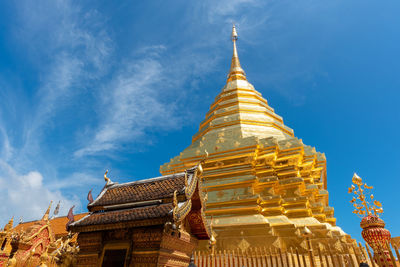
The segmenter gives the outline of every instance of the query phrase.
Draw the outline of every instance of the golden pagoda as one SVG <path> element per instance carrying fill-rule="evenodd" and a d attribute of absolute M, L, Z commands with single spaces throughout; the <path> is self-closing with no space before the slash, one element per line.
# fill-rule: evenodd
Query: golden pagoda
<path fill-rule="evenodd" d="M 321 248 L 330 246 L 340 249 L 340 244 L 352 242 L 352 239 L 337 226 L 333 208 L 328 203 L 326 160 L 325 155 L 316 151 L 314 147 L 303 144 L 302 140 L 294 136 L 293 130 L 285 126 L 282 119 L 255 88 L 248 81 L 239 61 L 236 45 L 238 36 L 234 25 L 232 30 L 233 54 L 227 81 L 200 125 L 199 131 L 192 137 L 192 144 L 177 156 L 160 167 L 160 172 L 164 175 L 180 172 L 195 165 L 200 161 L 205 159 L 203 176 L 205 189 L 208 195 L 206 214 L 217 236 L 217 249 L 239 249 L 246 250 L 251 247 L 305 248 L 305 239 L 303 233 L 306 226 L 312 233 L 312 242 L 322 244 Z M 206 249 L 205 243 L 200 249 Z"/>

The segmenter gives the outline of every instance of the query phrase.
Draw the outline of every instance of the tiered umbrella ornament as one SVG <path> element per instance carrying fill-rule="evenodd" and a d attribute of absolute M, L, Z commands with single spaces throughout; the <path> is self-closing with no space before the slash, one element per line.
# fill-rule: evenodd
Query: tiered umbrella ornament
<path fill-rule="evenodd" d="M 370 193 L 373 187 L 363 183 L 362 179 L 355 173 L 352 179 L 353 185 L 348 189 L 348 193 L 355 195 L 350 202 L 355 207 L 353 212 L 362 218 L 360 225 L 362 229 L 362 237 L 374 251 L 374 257 L 376 261 L 384 261 L 383 257 L 385 257 L 388 262 L 390 262 L 390 256 L 388 251 L 389 247 L 388 247 L 391 237 L 389 230 L 385 229 L 385 224 L 383 220 L 378 217 L 383 213 L 382 203 L 374 199 L 374 195 Z"/>

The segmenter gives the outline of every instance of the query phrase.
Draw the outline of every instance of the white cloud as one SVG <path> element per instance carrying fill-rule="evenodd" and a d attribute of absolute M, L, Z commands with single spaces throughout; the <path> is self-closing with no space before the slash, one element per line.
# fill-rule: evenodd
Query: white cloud
<path fill-rule="evenodd" d="M 21 180 L 27 183 L 27 185 L 33 189 L 37 189 L 41 187 L 42 187 L 43 176 L 38 172 L 36 171 L 32 171 L 27 174 L 22 176 L 21 178 L 22 178 Z"/>
<path fill-rule="evenodd" d="M 46 183 L 43 183 L 43 175 L 37 171 L 31 171 L 25 174 L 19 173 L 4 161 L 0 160 L 0 204 L 1 202 L 0 212 L 1 222 L 5 223 L 11 216 L 15 216 L 16 220 L 23 216 L 24 221 L 38 219 L 44 213 L 51 200 L 56 201 L 61 201 L 60 215 L 66 214 L 68 209 L 74 204 L 79 205 L 76 197 L 70 198 L 65 197 L 59 190 L 50 190 Z"/>

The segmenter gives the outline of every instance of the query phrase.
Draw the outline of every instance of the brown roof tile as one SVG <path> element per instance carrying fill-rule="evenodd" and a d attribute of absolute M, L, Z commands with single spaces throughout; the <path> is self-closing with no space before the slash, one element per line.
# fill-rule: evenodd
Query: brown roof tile
<path fill-rule="evenodd" d="M 168 175 L 150 179 L 121 184 L 116 184 L 105 188 L 104 190 L 94 202 L 88 205 L 89 211 L 93 207 L 100 206 L 113 205 L 125 203 L 145 201 L 168 198 L 173 196 L 174 191 L 177 190 L 179 194 L 184 194 L 185 184 L 185 173 L 177 173 L 179 174 Z"/>
<path fill-rule="evenodd" d="M 152 219 L 170 216 L 169 213 L 173 208 L 173 203 L 167 203 L 169 204 L 164 204 L 133 208 L 129 209 L 118 210 L 105 212 L 97 212 L 93 213 L 86 217 L 70 225 L 71 228 L 84 226 L 97 225 L 109 224 L 125 222 L 132 221 L 136 221 L 148 219 Z"/>

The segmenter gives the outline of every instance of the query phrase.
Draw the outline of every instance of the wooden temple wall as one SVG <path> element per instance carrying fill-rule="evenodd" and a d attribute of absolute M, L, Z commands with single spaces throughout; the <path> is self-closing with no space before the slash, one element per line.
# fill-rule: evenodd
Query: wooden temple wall
<path fill-rule="evenodd" d="M 189 234 L 185 232 L 171 235 L 169 232 L 165 232 L 163 227 L 146 227 L 142 228 L 126 229 L 80 233 L 78 237 L 78 242 L 80 249 L 75 267 L 97 267 L 102 265 L 105 251 L 108 250 L 126 249 L 125 260 L 124 266 L 135 267 L 158 267 L 162 266 L 175 267 L 187 267 L 190 260 L 190 256 L 197 245 L 198 241 Z"/>
<path fill-rule="evenodd" d="M 314 250 L 311 248 L 307 253 L 301 253 L 296 250 L 282 251 L 281 249 L 271 250 L 264 248 L 250 248 L 244 252 L 239 249 L 232 251 L 215 251 L 214 253 L 197 251 L 194 255 L 194 262 L 197 267 L 349 267 L 359 267 L 361 262 L 365 262 L 371 267 L 391 267 L 400 266 L 399 259 L 400 255 L 397 247 L 394 244 L 384 258 L 384 254 L 376 255 L 377 260 L 373 260 L 372 250 L 368 245 L 362 246 L 361 243 L 357 246 L 346 248 L 347 253 L 333 253 L 332 250 L 323 253 L 320 249 Z M 391 260 L 387 260 L 389 257 Z"/>

